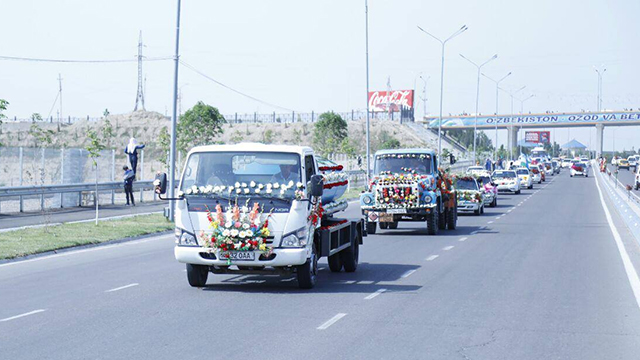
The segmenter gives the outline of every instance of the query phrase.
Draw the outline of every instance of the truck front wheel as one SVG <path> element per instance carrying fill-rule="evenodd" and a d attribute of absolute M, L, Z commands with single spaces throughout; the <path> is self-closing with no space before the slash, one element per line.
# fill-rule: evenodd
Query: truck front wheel
<path fill-rule="evenodd" d="M 297 266 L 297 279 L 299 287 L 303 289 L 310 289 L 314 287 L 316 283 L 317 279 L 318 269 L 317 260 L 317 254 L 315 246 L 312 246 L 312 251 L 310 256 L 304 264 Z"/>
<path fill-rule="evenodd" d="M 367 222 L 366 226 L 367 234 L 371 234 L 372 235 L 376 233 L 377 225 L 375 222 Z"/>
<path fill-rule="evenodd" d="M 439 226 L 438 227 L 439 213 L 437 205 L 433 210 L 427 217 L 426 224 L 427 222 L 427 231 L 428 235 L 437 235 Z"/>
<path fill-rule="evenodd" d="M 206 284 L 209 270 L 207 266 L 201 265 L 186 264 L 187 276 L 189 284 L 193 287 L 204 287 Z"/>

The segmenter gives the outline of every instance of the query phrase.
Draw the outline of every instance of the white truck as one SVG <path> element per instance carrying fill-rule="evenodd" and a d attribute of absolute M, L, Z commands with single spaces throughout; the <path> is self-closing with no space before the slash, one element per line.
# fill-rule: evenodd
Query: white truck
<path fill-rule="evenodd" d="M 347 180 L 340 166 L 327 166 L 319 168 L 319 160 L 310 147 L 245 143 L 233 145 L 217 145 L 196 147 L 189 152 L 180 180 L 177 195 L 174 199 L 162 198 L 176 201 L 175 216 L 175 258 L 186 265 L 188 283 L 194 287 L 204 287 L 209 274 L 249 274 L 296 275 L 299 287 L 309 289 L 317 283 L 318 259 L 327 255 L 330 270 L 352 272 L 357 269 L 360 246 L 365 235 L 363 219 L 350 220 L 338 218 L 333 215 L 347 208 L 347 202 L 335 200 L 345 191 Z M 166 194 L 167 182 L 166 174 L 158 174 L 154 183 L 156 193 Z"/>

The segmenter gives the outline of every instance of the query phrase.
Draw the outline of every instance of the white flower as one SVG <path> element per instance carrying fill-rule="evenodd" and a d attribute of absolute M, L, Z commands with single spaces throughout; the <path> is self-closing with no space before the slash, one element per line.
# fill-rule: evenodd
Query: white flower
<path fill-rule="evenodd" d="M 242 192 L 242 189 L 238 188 L 237 190 L 236 188 L 236 193 L 239 194 Z"/>
<path fill-rule="evenodd" d="M 161 183 L 159 179 L 155 179 L 157 180 L 154 180 L 153 185 L 156 186 L 160 186 L 160 182 Z"/>
<path fill-rule="evenodd" d="M 294 183 L 291 179 L 287 185 L 289 188 L 292 187 L 293 187 Z"/>
<path fill-rule="evenodd" d="M 231 221 L 227 221 L 224 225 L 227 229 L 228 228 L 232 227 L 232 223 Z"/>
<path fill-rule="evenodd" d="M 239 235 L 239 231 L 237 229 L 233 229 L 230 231 L 230 235 L 233 237 L 237 237 Z"/>
<path fill-rule="evenodd" d="M 244 227 L 242 228 L 246 230 L 250 228 L 250 225 L 246 223 L 245 224 L 244 223 L 242 227 Z"/>
<path fill-rule="evenodd" d="M 254 221 L 254 223 L 257 227 L 258 226 L 260 225 L 260 219 L 256 218 Z"/>
<path fill-rule="evenodd" d="M 284 195 L 286 191 L 285 187 L 284 189 L 283 187 L 280 191 L 280 195 Z"/>
<path fill-rule="evenodd" d="M 243 188 L 246 188 L 247 186 L 247 184 L 243 182 L 242 185 Z"/>
<path fill-rule="evenodd" d="M 265 188 L 264 187 L 264 185 L 262 184 L 258 184 L 258 188 L 261 189 Z"/>
<path fill-rule="evenodd" d="M 273 188 L 278 189 L 280 186 L 280 184 L 276 182 L 276 183 L 273 184 Z"/>
<path fill-rule="evenodd" d="M 183 197 L 184 196 L 184 192 L 182 191 L 178 191 L 178 197 Z"/>
<path fill-rule="evenodd" d="M 256 194 L 258 194 L 262 191 L 261 190 L 260 188 L 256 188 L 255 191 Z"/>
<path fill-rule="evenodd" d="M 242 246 L 241 245 L 240 243 L 236 243 L 235 245 L 234 243 L 234 248 L 237 249 L 238 249 Z"/>
<path fill-rule="evenodd" d="M 213 189 L 213 190 L 215 193 L 219 193 L 221 190 L 222 189 L 218 186 L 215 186 Z"/>
<path fill-rule="evenodd" d="M 247 206 L 242 206 L 240 210 L 242 211 L 240 212 L 247 213 L 249 210 Z"/>
<path fill-rule="evenodd" d="M 257 184 L 253 181 L 251 181 L 249 185 L 251 187 L 255 187 L 256 185 Z"/>
<path fill-rule="evenodd" d="M 237 182 L 234 184 L 236 188 L 240 187 L 241 186 L 239 182 Z"/>
<path fill-rule="evenodd" d="M 192 193 L 197 194 L 198 192 L 198 187 L 195 185 L 194 185 L 191 187 Z"/>
<path fill-rule="evenodd" d="M 224 237 L 228 237 L 230 235 L 230 231 L 227 229 L 225 230 L 224 230 L 222 234 Z"/>
<path fill-rule="evenodd" d="M 224 186 L 220 186 L 220 190 L 223 191 L 225 190 L 226 186 L 222 185 Z"/>
<path fill-rule="evenodd" d="M 302 182 L 297 182 L 296 186 L 298 186 L 296 187 L 302 189 L 304 186 Z"/>
<path fill-rule="evenodd" d="M 243 238 L 245 238 L 245 231 L 240 231 L 238 235 L 238 237 Z"/>
<path fill-rule="evenodd" d="M 192 189 L 190 188 L 186 190 L 186 194 L 188 195 L 192 194 Z"/>
<path fill-rule="evenodd" d="M 244 190 L 245 195 L 246 193 L 247 195 L 250 191 L 250 189 L 246 188 Z"/>
<path fill-rule="evenodd" d="M 269 183 L 265 186 L 269 189 L 270 189 L 274 186 L 270 183 Z"/>
<path fill-rule="evenodd" d="M 271 194 L 273 190 L 271 188 L 267 188 L 266 191 L 267 194 Z"/>

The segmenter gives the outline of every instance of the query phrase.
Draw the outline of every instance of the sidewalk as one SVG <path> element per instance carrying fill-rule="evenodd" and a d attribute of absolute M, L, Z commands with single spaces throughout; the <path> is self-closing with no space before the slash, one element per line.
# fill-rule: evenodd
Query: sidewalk
<path fill-rule="evenodd" d="M 56 224 L 77 221 L 90 220 L 95 218 L 95 207 L 73 207 L 75 208 L 53 209 L 43 212 L 36 212 L 9 214 L 0 214 L 0 230 L 4 230 L 29 226 L 37 226 L 45 224 Z M 100 219 L 112 217 L 138 214 L 162 212 L 164 207 L 168 206 L 168 202 L 161 201 L 157 202 L 145 202 L 133 207 L 121 205 L 106 205 L 100 206 L 99 215 Z"/>
<path fill-rule="evenodd" d="M 616 210 L 624 221 L 629 230 L 633 235 L 638 243 L 640 245 L 640 198 L 632 192 L 630 193 L 626 190 L 624 185 L 613 177 L 600 172 L 597 167 L 592 167 L 593 171 L 603 187 L 604 191 L 612 201 Z"/>

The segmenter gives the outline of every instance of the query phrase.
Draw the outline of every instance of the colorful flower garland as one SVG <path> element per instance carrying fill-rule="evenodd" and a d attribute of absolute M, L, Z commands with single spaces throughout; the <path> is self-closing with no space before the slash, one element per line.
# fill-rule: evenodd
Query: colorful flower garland
<path fill-rule="evenodd" d="M 478 202 L 482 201 L 481 193 L 480 191 L 472 190 L 458 190 L 457 193 L 457 198 L 458 202 L 463 201 Z"/>

